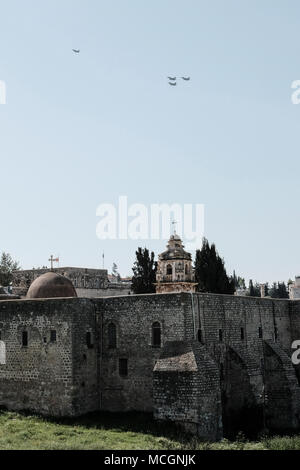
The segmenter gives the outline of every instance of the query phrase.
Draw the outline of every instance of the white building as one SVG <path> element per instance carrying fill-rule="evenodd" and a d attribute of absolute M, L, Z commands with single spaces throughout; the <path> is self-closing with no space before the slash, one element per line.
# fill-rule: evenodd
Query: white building
<path fill-rule="evenodd" d="M 300 299 L 300 276 L 296 276 L 295 281 L 294 283 L 290 284 L 289 289 L 289 295 L 291 300 Z"/>

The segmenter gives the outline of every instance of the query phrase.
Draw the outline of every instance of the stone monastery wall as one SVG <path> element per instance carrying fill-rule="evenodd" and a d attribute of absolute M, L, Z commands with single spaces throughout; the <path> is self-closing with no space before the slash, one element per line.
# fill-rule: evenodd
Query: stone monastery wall
<path fill-rule="evenodd" d="M 207 294 L 182 293 L 91 299 L 67 299 L 0 301 L 0 405 L 15 410 L 31 410 L 48 416 L 78 415 L 99 409 L 113 411 L 139 410 L 152 411 L 157 420 L 172 420 L 204 438 L 215 439 L 240 428 L 240 418 L 245 422 L 256 416 L 256 424 L 261 421 L 263 408 L 273 429 L 299 429 L 300 405 L 299 371 L 293 366 L 290 358 L 292 341 L 300 338 L 300 301 L 264 299 Z"/>

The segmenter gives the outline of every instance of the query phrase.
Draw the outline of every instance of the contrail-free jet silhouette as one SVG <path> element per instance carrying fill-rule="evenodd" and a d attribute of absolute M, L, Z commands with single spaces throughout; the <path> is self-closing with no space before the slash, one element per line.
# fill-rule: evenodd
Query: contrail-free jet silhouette
<path fill-rule="evenodd" d="M 80 50 L 72 49 L 74 53 L 79 54 L 80 52 Z"/>
<path fill-rule="evenodd" d="M 182 77 L 182 79 L 186 81 L 190 81 L 190 77 Z"/>
<path fill-rule="evenodd" d="M 173 86 L 177 86 L 177 84 L 175 81 L 174 83 L 170 82 L 169 81 L 169 85 Z"/>
<path fill-rule="evenodd" d="M 171 81 L 176 81 L 176 77 L 169 77 L 167 78 Z"/>

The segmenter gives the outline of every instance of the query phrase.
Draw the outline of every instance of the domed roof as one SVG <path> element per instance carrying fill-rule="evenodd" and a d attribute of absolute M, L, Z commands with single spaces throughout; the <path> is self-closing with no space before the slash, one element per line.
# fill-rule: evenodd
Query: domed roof
<path fill-rule="evenodd" d="M 166 251 L 159 255 L 159 259 L 162 260 L 169 260 L 176 259 L 180 260 L 182 259 L 191 260 L 191 254 L 185 251 L 183 246 L 182 241 L 179 236 L 175 233 L 176 234 L 172 235 L 167 246 L 167 251 Z"/>
<path fill-rule="evenodd" d="M 67 278 L 61 275 L 57 274 L 53 272 L 49 272 L 34 280 L 29 289 L 27 295 L 27 299 L 53 298 L 77 297 L 76 291 L 71 281 Z"/>

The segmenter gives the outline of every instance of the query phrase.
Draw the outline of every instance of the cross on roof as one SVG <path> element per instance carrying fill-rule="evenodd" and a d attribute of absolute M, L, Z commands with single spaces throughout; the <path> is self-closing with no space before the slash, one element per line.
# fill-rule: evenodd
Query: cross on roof
<path fill-rule="evenodd" d="M 176 233 L 176 226 L 178 222 L 174 220 L 172 221 L 173 231 L 174 236 Z"/>
<path fill-rule="evenodd" d="M 54 262 L 59 263 L 59 259 L 58 257 L 56 258 L 54 258 L 52 254 L 49 260 L 48 260 L 51 264 L 51 271 L 53 271 L 53 264 Z"/>

